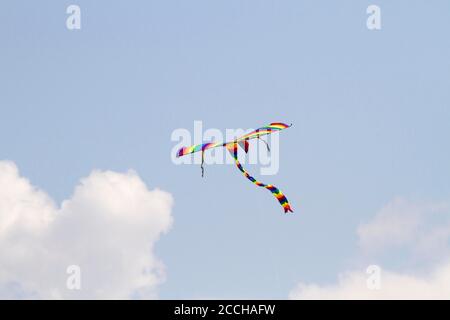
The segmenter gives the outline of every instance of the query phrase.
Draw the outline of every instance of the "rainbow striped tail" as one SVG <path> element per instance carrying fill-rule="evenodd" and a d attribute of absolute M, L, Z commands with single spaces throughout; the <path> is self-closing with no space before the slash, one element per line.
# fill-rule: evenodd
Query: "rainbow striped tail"
<path fill-rule="evenodd" d="M 259 187 L 263 187 L 270 191 L 276 198 L 284 210 L 285 214 L 289 212 L 294 213 L 287 199 L 283 193 L 276 187 L 270 184 L 265 184 L 257 180 L 253 177 L 243 168 L 238 159 L 238 144 L 234 143 L 227 146 L 227 148 L 230 152 L 235 161 L 237 168 L 243 173 L 245 177 Z"/>

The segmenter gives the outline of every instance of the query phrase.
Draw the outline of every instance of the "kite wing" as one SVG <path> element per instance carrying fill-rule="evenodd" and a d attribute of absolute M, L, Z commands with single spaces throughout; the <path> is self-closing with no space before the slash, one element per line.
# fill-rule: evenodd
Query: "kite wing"
<path fill-rule="evenodd" d="M 262 136 L 272 134 L 272 133 L 280 131 L 287 128 L 291 127 L 293 125 L 289 125 L 282 123 L 271 123 L 270 125 L 263 127 L 257 129 L 237 139 L 237 143 L 244 140 L 248 140 L 258 138 L 258 139 Z M 229 143 L 232 144 L 233 142 Z"/>
<path fill-rule="evenodd" d="M 195 153 L 200 151 L 204 152 L 206 150 L 217 147 L 221 146 L 221 147 L 225 145 L 222 143 L 204 143 L 206 144 L 201 144 L 195 145 L 188 147 L 183 147 L 179 149 L 177 153 L 177 157 L 181 157 L 186 155 L 189 154 Z"/>
<path fill-rule="evenodd" d="M 270 125 L 263 127 L 257 129 L 236 139 L 235 141 L 222 143 L 208 143 L 193 145 L 194 146 L 180 148 L 177 153 L 177 157 L 181 157 L 183 156 L 201 151 L 203 152 L 209 149 L 219 147 L 224 147 L 231 146 L 235 143 L 238 142 L 241 147 L 248 152 L 248 140 L 257 138 L 258 139 L 262 136 L 266 135 L 283 130 L 292 126 L 282 123 L 271 123 Z"/>

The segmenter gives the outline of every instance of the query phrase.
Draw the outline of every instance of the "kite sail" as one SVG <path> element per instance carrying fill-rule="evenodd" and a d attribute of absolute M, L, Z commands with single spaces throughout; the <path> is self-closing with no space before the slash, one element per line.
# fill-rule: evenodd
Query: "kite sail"
<path fill-rule="evenodd" d="M 270 191 L 276 198 L 283 208 L 285 213 L 293 212 L 287 199 L 281 191 L 276 187 L 270 184 L 266 184 L 258 181 L 247 172 L 242 166 L 238 159 L 238 144 L 247 154 L 249 147 L 249 140 L 256 139 L 263 141 L 270 152 L 270 148 L 266 141 L 262 140 L 260 136 L 268 135 L 274 132 L 277 132 L 292 126 L 282 123 L 271 123 L 270 125 L 260 128 L 242 136 L 243 137 L 238 138 L 231 142 L 219 143 L 205 143 L 181 148 L 177 153 L 177 157 L 179 157 L 202 151 L 202 177 L 204 174 L 204 153 L 206 150 L 218 147 L 225 147 L 231 154 L 238 169 L 243 173 L 245 177 L 259 187 L 263 187 Z"/>

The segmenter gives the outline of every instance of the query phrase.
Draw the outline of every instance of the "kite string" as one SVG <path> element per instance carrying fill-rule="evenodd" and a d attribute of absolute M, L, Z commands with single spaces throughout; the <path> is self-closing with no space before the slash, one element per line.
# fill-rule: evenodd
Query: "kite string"
<path fill-rule="evenodd" d="M 265 140 L 261 139 L 261 136 L 259 135 L 257 135 L 257 138 L 258 140 L 263 141 L 266 146 L 268 152 L 270 153 L 270 148 L 268 144 Z M 270 134 L 272 130 L 270 129 L 267 130 L 269 134 Z M 256 132 L 258 134 L 260 131 L 260 129 L 257 129 Z"/>
<path fill-rule="evenodd" d="M 263 142 L 264 142 L 265 146 L 266 144 L 267 150 L 270 154 L 271 151 L 268 143 L 259 136 L 258 135 L 257 139 Z"/>

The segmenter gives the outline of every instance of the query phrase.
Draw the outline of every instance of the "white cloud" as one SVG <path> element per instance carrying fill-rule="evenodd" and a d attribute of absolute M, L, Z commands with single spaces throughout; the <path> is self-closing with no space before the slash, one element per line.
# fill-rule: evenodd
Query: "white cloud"
<path fill-rule="evenodd" d="M 13 162 L 0 161 L 0 298 L 16 297 L 31 298 L 155 298 L 157 294 L 157 287 L 164 279 L 164 269 L 162 263 L 154 256 L 153 247 L 160 236 L 168 231 L 172 223 L 171 211 L 173 203 L 172 195 L 159 189 L 149 190 L 137 174 L 131 171 L 124 174 L 107 171 L 94 171 L 89 177 L 82 179 L 70 198 L 57 207 L 52 199 L 44 192 L 32 186 L 29 181 L 19 175 L 18 169 Z M 66 270 L 69 265 L 79 265 L 81 269 L 82 288 L 78 291 L 71 291 L 66 288 L 67 275 Z"/>
<path fill-rule="evenodd" d="M 362 271 L 353 271 L 340 275 L 337 284 L 325 286 L 320 286 L 313 284 L 299 284 L 289 295 L 289 299 L 386 299 L 390 300 L 403 299 L 408 299 L 412 300 L 421 299 L 450 299 L 450 263 L 447 263 L 434 269 L 430 275 L 422 276 L 386 271 L 381 272 L 380 290 L 370 290 L 367 285 L 367 279 L 370 276 Z"/>
<path fill-rule="evenodd" d="M 346 271 L 339 274 L 337 284 L 325 285 L 299 283 L 289 294 L 290 299 L 450 299 L 450 250 L 449 246 L 450 230 L 449 206 L 447 202 L 433 203 L 420 203 L 412 202 L 402 198 L 395 198 L 380 210 L 376 214 L 372 220 L 359 226 L 357 230 L 360 253 L 362 259 L 372 256 L 371 260 L 382 260 L 381 255 L 393 251 L 404 257 L 412 256 L 415 262 L 422 260 L 423 264 L 422 272 L 410 266 L 407 272 L 393 271 L 383 268 L 381 274 L 381 286 L 379 290 L 370 290 L 367 284 L 370 275 L 365 272 L 365 266 L 357 270 Z M 425 275 L 423 270 L 430 270 Z"/>
<path fill-rule="evenodd" d="M 390 202 L 379 211 L 372 220 L 367 223 L 360 225 L 357 230 L 360 248 L 364 251 L 371 252 L 396 247 L 409 246 L 413 245 L 423 237 L 428 235 L 431 230 L 426 230 L 430 223 L 432 224 L 433 215 L 437 213 L 448 211 L 448 203 L 414 203 L 403 198 L 397 197 Z M 431 225 L 432 229 L 436 228 L 436 225 Z"/>

